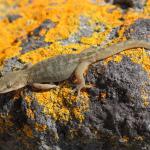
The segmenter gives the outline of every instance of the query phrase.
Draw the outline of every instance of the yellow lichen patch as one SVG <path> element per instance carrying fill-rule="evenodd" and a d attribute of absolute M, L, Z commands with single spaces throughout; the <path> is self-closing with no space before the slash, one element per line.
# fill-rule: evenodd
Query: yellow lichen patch
<path fill-rule="evenodd" d="M 144 14 L 145 14 L 149 15 L 150 13 L 150 0 L 147 0 L 146 5 L 144 9 Z"/>
<path fill-rule="evenodd" d="M 84 119 L 84 115 L 80 115 L 84 112 L 80 112 L 82 111 L 78 108 L 74 108 L 72 111 L 76 119 L 80 121 L 81 123 Z"/>
<path fill-rule="evenodd" d="M 107 95 L 107 93 L 106 92 L 103 92 L 99 93 L 99 96 L 101 99 L 105 99 Z"/>
<path fill-rule="evenodd" d="M 123 136 L 121 140 L 122 142 L 127 143 L 129 141 L 129 137 L 125 136 Z"/>
<path fill-rule="evenodd" d="M 30 108 L 31 105 L 31 97 L 27 96 L 26 95 L 25 100 Z"/>
<path fill-rule="evenodd" d="M 112 5 L 106 5 L 104 6 L 94 6 L 96 7 L 92 9 L 94 10 L 88 12 L 88 14 L 94 22 L 104 23 L 107 27 L 109 29 L 116 27 L 122 24 L 120 20 L 120 17 L 122 17 L 121 10 L 118 8 Z"/>
<path fill-rule="evenodd" d="M 33 133 L 31 128 L 27 125 L 24 125 L 23 129 L 22 129 L 26 136 L 30 137 L 31 139 L 33 137 Z"/>
<path fill-rule="evenodd" d="M 150 104 L 150 102 L 149 102 L 146 100 L 143 102 L 145 107 L 148 107 Z"/>
<path fill-rule="evenodd" d="M 112 28 L 122 25 L 127 25 L 131 24 L 135 20 L 140 17 L 143 18 L 148 16 L 149 1 L 148 0 L 144 12 L 137 12 L 130 10 L 126 15 L 122 15 L 121 10 L 113 5 L 105 5 L 103 6 L 94 4 L 94 3 L 88 0 L 80 0 L 80 3 L 74 0 L 62 1 L 64 0 L 50 1 L 47 0 L 45 1 L 38 0 L 30 2 L 26 0 L 19 1 L 5 0 L 6 1 L 1 0 L 0 15 L 4 17 L 0 22 L 0 28 L 2 29 L 0 32 L 0 47 L 1 47 L 0 51 L 1 55 L 0 59 L 1 65 L 6 58 L 14 56 L 18 56 L 21 49 L 20 44 L 14 45 L 14 41 L 22 40 L 19 38 L 25 38 L 28 33 L 32 33 L 33 30 L 41 24 L 44 20 L 49 19 L 56 23 L 56 26 L 47 32 L 43 29 L 40 33 L 42 35 L 46 34 L 45 41 L 57 42 L 57 40 L 64 39 L 68 38 L 71 34 L 77 32 L 79 28 L 79 20 L 80 16 L 88 16 L 90 25 L 97 23 L 103 23 L 106 27 L 106 33 L 98 33 L 94 32 L 92 37 L 82 37 L 82 42 L 90 45 L 93 44 L 99 44 L 105 39 L 107 34 L 111 31 Z M 11 22 L 6 18 L 6 14 L 17 15 L 21 17 Z M 121 16 L 125 20 L 124 22 L 120 21 Z M 2 9 L 6 11 L 4 16 Z M 56 49 L 60 47 L 58 46 Z M 47 51 L 47 49 L 44 50 Z"/>
<path fill-rule="evenodd" d="M 81 38 L 81 42 L 85 44 L 96 45 L 100 44 L 101 42 L 105 40 L 106 37 L 109 33 L 108 29 L 106 32 L 100 33 L 94 32 L 92 36 L 90 37 L 83 37 Z"/>
<path fill-rule="evenodd" d="M 47 126 L 45 125 L 40 124 L 36 123 L 35 122 L 35 127 L 36 131 L 42 132 L 46 130 L 47 128 Z"/>
<path fill-rule="evenodd" d="M 141 88 L 141 95 L 144 107 L 147 107 L 147 109 L 150 105 L 150 101 L 149 96 L 150 92 L 144 89 L 145 88 Z M 143 83 L 143 87 L 146 85 L 147 85 L 147 83 Z"/>
<path fill-rule="evenodd" d="M 138 19 L 143 18 L 144 19 L 145 18 L 149 18 L 149 16 L 148 15 L 137 12 L 132 9 L 130 9 L 124 17 L 125 20 L 124 25 L 130 26 L 132 24 Z M 132 14 L 132 15 L 131 16 L 131 14 Z"/>
<path fill-rule="evenodd" d="M 26 104 L 27 102 L 26 114 L 28 117 L 29 118 L 34 120 L 35 118 L 34 110 L 31 110 L 31 102 L 32 102 L 31 98 L 32 100 L 31 96 L 26 96 L 25 98 Z"/>
<path fill-rule="evenodd" d="M 145 138 L 141 136 L 137 136 L 133 139 L 139 141 L 143 141 L 144 139 Z"/>
<path fill-rule="evenodd" d="M 25 1 L 6 1 L 7 6 L 17 6 L 16 9 L 11 10 L 12 14 L 18 14 L 22 16 L 20 18 L 10 23 L 6 18 L 0 22 L 0 27 L 4 29 L 1 31 L 1 35 L 0 44 L 2 52 L 1 59 L 0 57 L 1 62 L 9 56 L 10 57 L 18 55 L 21 49 L 19 44 L 13 48 L 13 43 L 17 38 L 25 36 L 30 32 L 32 32 L 40 23 L 46 19 L 50 19 L 57 23 L 56 27 L 49 30 L 46 34 L 46 41 L 52 41 L 54 42 L 59 39 L 63 39 L 69 37 L 71 33 L 76 32 L 79 25 L 79 16 L 82 14 L 91 18 L 91 23 L 96 21 L 101 23 L 102 21 L 106 25 L 109 30 L 114 26 L 121 25 L 121 21 L 119 19 L 121 16 L 121 11 L 118 9 L 114 9 L 114 6 L 110 5 L 104 6 L 100 6 L 90 3 L 92 2 L 86 1 L 78 3 L 75 1 L 47 1 L 43 2 L 39 0 L 31 2 Z M 88 44 L 98 44 L 105 39 L 105 34 L 93 33 L 93 37 L 87 38 L 83 36 L 82 42 Z M 43 36 L 45 33 L 44 28 L 41 32 Z M 59 47 L 56 46 L 57 50 Z"/>
<path fill-rule="evenodd" d="M 77 100 L 76 96 L 72 95 L 72 91 L 70 88 L 66 87 L 62 87 L 61 89 L 57 89 L 55 90 L 51 89 L 50 91 L 46 92 L 39 93 L 35 93 L 35 96 L 39 104 L 42 104 L 40 105 L 44 106 L 44 110 L 43 110 L 45 114 L 50 115 L 56 120 L 63 121 L 67 122 L 68 121 L 73 118 L 72 114 L 74 114 L 75 118 L 81 121 L 84 119 L 84 112 L 88 110 L 88 105 L 89 107 L 87 93 L 83 92 L 82 93 L 83 98 L 81 98 L 79 106 L 73 107 L 74 104 L 78 103 L 78 98 Z"/>
<path fill-rule="evenodd" d="M 119 31 L 118 32 L 117 31 L 118 37 L 113 39 L 111 42 L 107 44 L 109 46 L 113 44 L 115 44 L 121 42 L 126 41 L 126 37 L 124 35 L 125 32 L 128 28 L 129 27 L 125 24 L 123 24 L 123 25 Z"/>
<path fill-rule="evenodd" d="M 46 33 L 46 29 L 41 29 L 40 34 L 40 36 L 44 36 Z"/>
<path fill-rule="evenodd" d="M 34 119 L 35 118 L 34 115 L 33 111 L 31 109 L 27 109 L 26 112 L 27 116 L 31 119 Z"/>
<path fill-rule="evenodd" d="M 6 0 L 5 3 L 1 2 L 2 6 L 1 9 L 6 5 L 9 11 L 5 13 L 7 14 L 16 15 L 20 15 L 20 18 L 17 19 L 12 22 L 9 22 L 7 18 L 4 18 L 4 19 L 0 21 L 0 28 L 2 29 L 0 32 L 0 48 L 1 46 L 0 52 L 4 53 L 5 54 L 1 56 L 0 60 L 1 62 L 9 56 L 11 57 L 14 56 L 18 55 L 18 48 L 20 51 L 20 45 L 17 45 L 17 47 L 13 49 L 13 53 L 12 54 L 10 50 L 14 47 L 14 42 L 20 40 L 20 37 L 24 37 L 29 33 L 31 32 L 37 27 L 45 20 L 48 19 L 52 19 L 53 21 L 53 16 L 57 16 L 56 12 L 50 12 L 51 7 L 53 7 L 53 5 L 48 5 L 52 3 L 48 1 L 43 2 L 39 0 L 35 1 L 32 1 L 32 3 L 29 3 L 29 1 L 24 1 L 26 0 L 20 1 L 12 1 Z M 62 29 L 64 24 L 61 20 L 61 24 L 60 25 L 63 23 L 62 27 Z M 0 10 L 0 15 L 2 16 L 6 16 L 4 15 L 2 15 Z M 68 23 L 68 27 L 73 25 L 69 24 Z M 57 22 L 59 19 L 58 17 Z M 56 3 L 59 4 L 59 2 Z M 6 11 L 8 10 L 6 9 L 5 9 Z M 59 10 L 59 5 L 58 8 Z M 9 9 L 12 8 L 14 9 Z"/>
<path fill-rule="evenodd" d="M 3 65 L 4 60 L 7 58 L 7 59 L 12 57 L 18 55 L 21 49 L 21 47 L 18 47 L 18 44 L 14 45 L 11 46 L 6 48 L 7 49 L 0 50 L 0 66 Z"/>
<path fill-rule="evenodd" d="M 8 129 L 12 127 L 14 124 L 11 120 L 12 116 L 11 116 L 8 114 L 6 114 L 0 113 L 0 133 L 4 133 L 2 132 L 6 133 Z"/>
<path fill-rule="evenodd" d="M 60 18 L 64 20 L 62 21 L 54 28 L 50 30 L 49 31 L 46 35 L 45 41 L 48 42 L 53 42 L 57 40 L 64 39 L 68 38 L 71 33 L 75 32 L 77 27 L 78 21 L 79 20 L 75 19 L 74 14 L 69 14 L 69 13 L 68 11 L 68 15 Z"/>
<path fill-rule="evenodd" d="M 101 6 L 95 5 L 86 0 L 80 1 L 80 3 L 77 3 L 79 2 L 72 0 L 74 1 L 69 0 L 71 1 L 67 1 L 62 7 L 58 7 L 60 8 L 55 7 L 55 11 L 52 8 L 52 12 L 55 12 L 55 15 L 59 18 L 58 22 L 56 27 L 50 30 L 49 31 L 46 35 L 45 41 L 49 42 L 53 42 L 57 40 L 64 39 L 68 38 L 71 34 L 77 32 L 79 24 L 79 17 L 83 15 L 88 17 L 92 19 L 90 20 L 94 22 L 96 21 L 99 22 L 103 22 L 109 24 L 109 26 L 113 27 L 121 24 L 121 21 L 119 21 L 119 17 L 121 16 L 121 12 L 119 10 L 115 10 L 110 13 L 109 14 L 109 9 L 115 8 L 112 6 Z M 114 21 L 113 17 L 117 18 Z M 113 18 L 113 24 L 112 21 L 111 21 Z"/>

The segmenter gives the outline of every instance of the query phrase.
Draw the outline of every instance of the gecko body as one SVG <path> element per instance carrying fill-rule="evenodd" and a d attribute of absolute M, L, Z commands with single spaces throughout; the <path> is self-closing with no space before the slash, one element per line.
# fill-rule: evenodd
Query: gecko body
<path fill-rule="evenodd" d="M 74 72 L 75 78 L 76 76 L 77 84 L 76 89 L 78 93 L 79 96 L 80 94 L 80 90 L 84 87 L 86 87 L 83 73 L 88 69 L 88 66 L 97 61 L 102 60 L 108 57 L 127 49 L 141 47 L 148 49 L 150 49 L 150 43 L 149 43 L 145 41 L 131 40 L 127 40 L 129 41 L 122 42 L 111 46 L 106 48 L 100 48 L 92 47 L 84 51 L 79 54 L 68 54 L 60 55 L 50 58 L 49 58 L 38 63 L 25 69 L 8 73 L 4 77 L 0 78 L 0 93 L 5 93 L 16 90 L 20 88 L 24 87 L 27 85 L 31 85 L 39 89 L 48 89 L 58 87 L 53 83 L 62 81 L 68 79 Z"/>

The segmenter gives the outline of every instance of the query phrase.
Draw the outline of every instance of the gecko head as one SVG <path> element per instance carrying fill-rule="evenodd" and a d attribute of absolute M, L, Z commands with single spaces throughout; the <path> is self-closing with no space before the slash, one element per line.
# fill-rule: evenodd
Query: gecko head
<path fill-rule="evenodd" d="M 5 93 L 16 90 L 25 86 L 26 86 L 27 82 L 26 77 L 27 79 L 27 75 L 26 75 L 21 71 L 15 71 L 13 72 L 7 73 L 5 76 L 0 78 L 0 93 Z"/>

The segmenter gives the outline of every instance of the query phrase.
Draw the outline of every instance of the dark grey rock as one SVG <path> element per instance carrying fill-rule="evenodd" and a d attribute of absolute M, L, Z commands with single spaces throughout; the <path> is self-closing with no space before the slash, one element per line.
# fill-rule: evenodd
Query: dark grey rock
<path fill-rule="evenodd" d="M 139 9 L 143 9 L 144 6 L 147 0 L 105 0 L 107 3 L 118 4 L 123 8 L 125 9 L 130 7 Z"/>
<path fill-rule="evenodd" d="M 1 72 L 2 77 L 4 75 L 8 72 L 10 72 L 14 70 L 18 70 L 24 68 L 25 66 L 25 64 L 21 63 L 17 57 L 14 57 L 10 58 L 6 60 L 5 59 L 3 70 Z"/>
<path fill-rule="evenodd" d="M 11 14 L 7 15 L 7 17 L 10 23 L 11 23 L 19 18 L 23 17 L 20 15 L 14 15 L 16 14 L 10 15 Z"/>
<path fill-rule="evenodd" d="M 133 63 L 127 58 L 124 58 L 121 63 L 117 64 L 110 62 L 107 67 L 108 67 L 105 72 L 98 75 L 95 74 L 95 79 L 93 79 L 93 75 L 94 73 L 96 68 L 99 69 L 99 65 L 95 64 L 94 65 L 93 69 L 89 70 L 89 74 L 87 76 L 87 81 L 94 81 L 94 83 L 99 90 L 99 92 L 106 92 L 107 94 L 106 103 L 102 104 L 104 103 L 99 104 L 100 102 L 99 97 L 99 93 L 96 91 L 93 96 L 93 92 L 94 88 L 89 90 L 91 96 L 91 100 L 94 99 L 94 101 L 91 101 L 91 110 L 95 112 L 91 114 L 98 116 L 95 118 L 102 118 L 106 121 L 103 122 L 105 128 L 108 129 L 112 130 L 112 132 L 115 132 L 121 136 L 126 135 L 133 138 L 133 137 L 145 134 L 145 136 L 149 135 L 150 136 L 149 128 L 150 120 L 150 113 L 149 108 L 145 108 L 143 105 L 140 90 L 144 85 L 145 90 L 148 91 L 149 89 L 150 79 L 149 81 L 148 75 L 144 72 L 140 66 Z M 90 72 L 93 70 L 94 72 Z M 96 99 L 95 97 L 97 97 L 97 101 Z M 140 119 L 138 118 L 142 118 L 142 120 Z M 144 84 L 147 83 L 147 85 Z M 100 113 L 103 112 L 102 114 Z M 142 126 L 143 128 L 140 127 Z M 145 128 L 143 127 L 146 126 Z"/>
<path fill-rule="evenodd" d="M 132 39 L 145 40 L 149 42 L 150 42 L 150 35 L 149 37 L 150 33 L 150 19 L 140 19 L 136 21 L 128 28 L 129 29 L 125 31 L 125 35 L 127 38 L 128 39 Z"/>

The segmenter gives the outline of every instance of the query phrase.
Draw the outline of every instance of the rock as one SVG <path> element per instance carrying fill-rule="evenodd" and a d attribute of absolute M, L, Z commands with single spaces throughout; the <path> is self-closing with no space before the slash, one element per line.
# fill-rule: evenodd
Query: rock
<path fill-rule="evenodd" d="M 29 51 L 37 49 L 37 48 L 49 46 L 50 44 L 49 42 L 45 42 L 44 39 L 45 38 L 41 35 L 40 34 L 41 30 L 45 30 L 45 32 L 54 27 L 56 25 L 50 20 L 48 19 L 46 20 L 38 27 L 34 30 L 32 34 L 30 34 L 25 38 L 27 39 L 23 39 L 22 43 L 21 47 L 22 45 L 22 49 L 21 53 L 23 54 Z"/>
<path fill-rule="evenodd" d="M 10 23 L 11 23 L 21 17 L 21 15 L 7 15 L 7 17 Z"/>
<path fill-rule="evenodd" d="M 71 91 L 65 83 L 59 83 L 61 86 L 66 85 L 63 91 L 52 90 L 54 94 L 50 93 L 44 95 L 42 91 L 37 91 L 28 86 L 23 89 L 0 95 L 0 150 L 7 150 L 11 149 L 16 150 L 109 150 L 115 150 L 119 149 L 124 150 L 128 149 L 129 150 L 149 150 L 150 146 L 150 110 L 149 112 L 150 97 L 149 93 L 150 89 L 150 80 L 147 72 L 142 65 L 143 61 L 139 64 L 133 61 L 131 58 L 124 55 L 120 62 L 110 61 L 107 63 L 103 60 L 91 65 L 85 77 L 87 84 L 91 84 L 93 87 L 85 91 L 89 94 L 88 97 L 83 88 L 82 95 L 86 94 L 88 98 L 84 97 L 79 100 L 73 99 L 70 95 Z M 103 32 L 107 31 L 107 25 L 100 23 L 95 17 L 95 24 L 90 22 L 90 17 L 80 16 L 78 29 L 74 34 L 67 38 L 55 40 L 54 43 L 67 45 L 75 44 L 80 45 L 80 39 L 83 37 L 89 37 L 94 34 L 96 36 Z M 22 49 L 20 55 L 21 55 L 27 52 L 36 50 L 37 48 L 46 47 L 53 43 L 45 42 L 45 36 L 40 34 L 44 28 L 44 33 L 54 28 L 55 24 L 52 20 L 47 19 L 37 26 L 33 31 L 23 38 L 21 37 L 20 41 Z M 132 24 L 125 32 L 124 36 L 128 39 L 136 39 L 149 41 L 149 27 L 150 23 L 149 19 L 139 19 Z M 24 66 L 17 56 L 6 60 L 3 67 L 2 76 L 16 68 L 20 69 Z M 121 25 L 117 27 L 114 27 L 108 35 L 106 34 L 105 42 L 113 40 L 119 37 L 118 33 L 121 29 Z M 127 6 L 134 7 L 144 6 L 145 1 L 117 1 L 113 1 L 113 3 L 126 3 Z M 53 20 L 58 21 L 60 16 L 53 14 Z M 9 22 L 13 23 L 17 18 L 11 17 Z M 56 9 L 49 10 L 46 4 L 46 10 L 44 9 L 48 13 Z M 58 3 L 51 3 L 52 7 L 55 8 Z M 67 13 L 73 11 L 68 8 L 67 7 Z M 71 78 L 66 81 L 68 83 L 72 82 Z M 37 18 L 35 17 L 33 22 L 35 24 Z M 68 21 L 66 15 L 63 19 Z M 64 3 L 59 6 L 64 7 Z M 70 93 L 65 93 L 68 89 Z M 108 26 L 109 31 L 112 28 Z M 87 109 L 84 108 L 88 105 Z M 69 7 L 71 2 L 69 1 Z M 55 95 L 61 95 L 61 97 Z M 146 102 L 146 107 L 144 102 Z"/>
<path fill-rule="evenodd" d="M 122 8 L 126 8 L 131 7 L 132 8 L 143 9 L 144 6 L 146 2 L 146 0 L 105 0 L 106 2 L 114 4 L 118 4 L 121 5 Z"/>
<path fill-rule="evenodd" d="M 139 19 L 135 21 L 128 29 L 128 30 L 125 31 L 125 35 L 127 38 L 128 39 L 132 39 L 143 40 L 150 41 L 150 35 L 149 37 L 150 33 L 150 27 L 149 29 L 150 23 L 150 19 Z"/>

